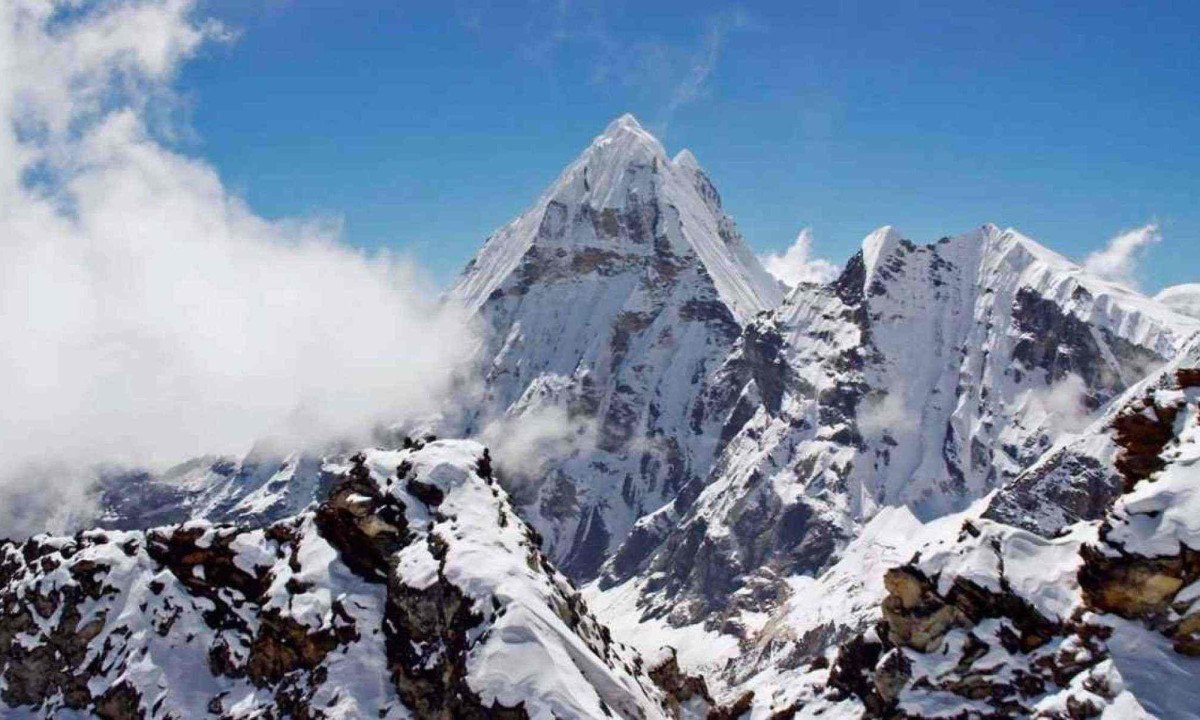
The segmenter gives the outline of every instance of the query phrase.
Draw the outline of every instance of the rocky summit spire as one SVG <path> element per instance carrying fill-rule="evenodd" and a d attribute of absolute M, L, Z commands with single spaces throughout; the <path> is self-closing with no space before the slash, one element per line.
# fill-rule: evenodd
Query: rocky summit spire
<path fill-rule="evenodd" d="M 569 570 L 586 577 L 626 536 L 637 518 L 673 499 L 683 488 L 700 483 L 707 473 L 724 418 L 722 407 L 708 407 L 703 389 L 739 336 L 744 322 L 781 301 L 781 289 L 760 264 L 721 209 L 717 193 L 694 160 L 672 162 L 661 144 L 630 115 L 622 115 L 605 128 L 526 212 L 493 234 L 465 271 L 452 293 L 480 314 L 491 334 L 483 362 L 489 403 L 477 423 L 505 414 L 561 413 L 588 425 L 589 447 L 537 477 L 528 512 Z"/>

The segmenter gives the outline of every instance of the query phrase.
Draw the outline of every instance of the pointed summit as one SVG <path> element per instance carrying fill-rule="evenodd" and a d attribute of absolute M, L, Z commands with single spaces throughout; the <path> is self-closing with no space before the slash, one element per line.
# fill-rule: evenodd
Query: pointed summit
<path fill-rule="evenodd" d="M 583 252 L 627 253 L 668 252 L 680 259 L 696 255 L 723 302 L 740 323 L 782 300 L 779 288 L 751 252 L 721 208 L 719 195 L 688 150 L 669 161 L 662 144 L 629 113 L 614 119 L 542 195 L 534 207 L 495 233 L 468 267 L 454 291 L 469 307 L 478 308 L 517 274 L 524 278 L 544 276 L 549 252 L 562 257 Z"/>
<path fill-rule="evenodd" d="M 672 164 L 678 168 L 699 172 L 703 172 L 696 157 L 690 150 L 685 148 L 678 153 L 672 160 Z"/>
<path fill-rule="evenodd" d="M 862 242 L 863 263 L 865 268 L 864 285 L 864 290 L 870 286 L 876 269 L 880 260 L 887 257 L 903 240 L 902 236 L 892 225 L 885 225 L 870 233 Z"/>
<path fill-rule="evenodd" d="M 646 132 L 634 115 L 630 113 L 624 113 L 609 123 L 603 134 L 608 135 L 616 133 L 621 131 Z"/>
<path fill-rule="evenodd" d="M 665 151 L 659 140 L 642 126 L 632 114 L 626 113 L 611 121 L 602 133 L 594 139 L 591 149 L 602 148 L 614 145 L 624 148 L 642 147 L 665 159 Z"/>

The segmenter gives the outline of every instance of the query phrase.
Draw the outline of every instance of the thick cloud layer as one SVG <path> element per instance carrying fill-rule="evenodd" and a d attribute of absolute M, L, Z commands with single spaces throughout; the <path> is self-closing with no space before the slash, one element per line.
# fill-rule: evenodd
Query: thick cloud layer
<path fill-rule="evenodd" d="M 292 442 L 316 442 L 435 412 L 470 359 L 474 338 L 460 313 L 433 304 L 434 295 L 412 263 L 384 255 L 368 256 L 339 243 L 337 223 L 265 220 L 228 192 L 214 168 L 169 147 L 154 119 L 168 115 L 173 75 L 204 43 L 226 39 L 224 28 L 197 20 L 193 0 L 113 0 L 91 3 L 8 0 L 0 4 L 0 376 L 0 508 L 0 534 L 40 530 L 80 507 L 93 466 L 105 463 L 138 464 L 172 462 L 201 453 L 242 451 L 266 435 Z"/>

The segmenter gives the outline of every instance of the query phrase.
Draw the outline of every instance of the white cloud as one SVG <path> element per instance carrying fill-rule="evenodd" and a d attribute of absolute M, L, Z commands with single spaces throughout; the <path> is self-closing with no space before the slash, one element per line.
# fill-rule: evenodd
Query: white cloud
<path fill-rule="evenodd" d="M 1157 224 L 1149 224 L 1121 234 L 1111 239 L 1104 249 L 1094 252 L 1085 259 L 1084 266 L 1086 270 L 1111 281 L 1121 283 L 1137 289 L 1137 280 L 1138 262 L 1145 247 L 1161 240 Z"/>
<path fill-rule="evenodd" d="M 195 18 L 195 0 L 112 0 L 90 3 L 9 0 L 0 4 L 0 359 L 0 448 L 0 534 L 44 527 L 52 509 L 61 518 L 83 497 L 90 467 L 104 463 L 161 463 L 209 452 L 238 452 L 265 435 L 312 443 L 435 411 L 469 361 L 475 338 L 460 312 L 427 301 L 433 294 L 414 263 L 384 254 L 368 255 L 340 243 L 337 222 L 263 219 L 227 190 L 213 167 L 167 147 L 153 127 L 179 67 L 208 41 L 228 36 L 224 28 Z"/>
<path fill-rule="evenodd" d="M 835 279 L 839 271 L 838 267 L 827 260 L 811 257 L 812 234 L 810 228 L 805 228 L 798 235 L 794 243 L 782 254 L 769 254 L 760 258 L 767 271 L 787 285 L 793 287 L 803 282 L 825 283 Z"/>

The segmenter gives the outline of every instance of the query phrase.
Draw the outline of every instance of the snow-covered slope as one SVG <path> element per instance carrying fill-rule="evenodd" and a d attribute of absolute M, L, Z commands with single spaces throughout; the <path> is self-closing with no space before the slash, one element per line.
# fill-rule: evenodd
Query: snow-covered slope
<path fill-rule="evenodd" d="M 1156 300 L 1177 312 L 1195 318 L 1200 318 L 1200 283 L 1189 283 L 1169 287 L 1163 290 L 1155 296 Z"/>
<path fill-rule="evenodd" d="M 636 519 L 700 483 L 707 474 L 728 412 L 728 399 L 704 392 L 747 321 L 781 301 L 782 287 L 765 272 L 723 211 L 715 188 L 688 151 L 670 160 L 659 143 L 628 114 L 614 121 L 525 213 L 492 235 L 467 268 L 450 294 L 478 313 L 491 333 L 483 352 L 484 398 L 465 430 L 478 433 L 503 416 L 514 427 L 551 424 L 577 429 L 576 453 L 553 464 L 545 477 L 529 478 L 517 494 L 525 514 L 547 538 L 548 547 L 572 574 L 588 577 L 625 538 Z"/>
<path fill-rule="evenodd" d="M 664 674 L 618 642 L 594 619 L 577 592 L 540 551 L 535 533 L 515 515 L 507 495 L 492 478 L 489 456 L 481 445 L 464 441 L 441 441 L 400 451 L 369 450 L 325 471 L 337 480 L 319 508 L 257 529 L 196 521 L 144 531 L 92 530 L 69 537 L 41 536 L 0 545 L 0 714 L 6 717 L 190 718 L 194 717 L 425 718 L 667 718 L 709 710 L 702 683 L 673 676 L 675 686 L 693 688 L 681 697 L 657 686 L 649 673 Z"/>
<path fill-rule="evenodd" d="M 1090 415 L 1175 353 L 1200 325 L 1124 288 L 1090 276 L 1074 264 L 1014 231 L 984 226 L 964 235 L 917 247 L 889 227 L 873 233 L 834 284 L 799 286 L 776 312 L 752 322 L 717 376 L 739 396 L 731 435 L 701 496 L 688 507 L 675 503 L 644 519 L 607 569 L 606 588 L 633 579 L 643 587 L 644 607 L 653 614 L 669 614 L 675 624 L 702 622 L 716 628 L 741 609 L 775 607 L 793 594 L 788 578 L 822 571 L 881 507 L 903 505 L 925 520 L 956 512 L 1018 475 L 1069 432 L 1084 429 Z"/>
<path fill-rule="evenodd" d="M 881 623 L 843 644 L 824 680 L 810 681 L 808 695 L 790 708 L 788 716 L 947 717 L 1038 717 L 1189 718 L 1200 708 L 1200 591 L 1200 344 L 1194 344 L 1163 372 L 1131 390 L 1097 426 L 1070 451 L 1078 455 L 1091 451 L 1104 473 L 1120 478 L 1122 485 L 1096 518 L 1063 526 L 1050 538 L 986 518 L 965 521 L 956 537 L 944 537 L 922 546 L 909 562 L 887 572 Z"/>

